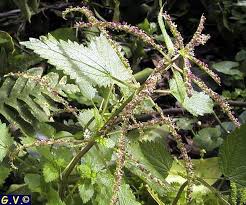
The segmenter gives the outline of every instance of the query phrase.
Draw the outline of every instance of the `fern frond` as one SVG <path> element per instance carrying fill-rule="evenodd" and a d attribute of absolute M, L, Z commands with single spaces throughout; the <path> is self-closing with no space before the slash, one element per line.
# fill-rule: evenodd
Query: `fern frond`
<path fill-rule="evenodd" d="M 63 77 L 60 81 L 58 73 L 50 73 L 42 77 L 41 78 L 43 70 L 41 67 L 31 69 L 26 73 L 20 73 L 14 74 L 12 73 L 7 76 L 0 89 L 0 112 L 8 121 L 17 125 L 25 134 L 29 135 L 33 135 L 36 128 L 38 128 L 40 122 L 48 122 L 52 121 L 52 114 L 61 110 L 61 109 L 57 107 L 57 103 L 64 105 L 66 101 L 61 96 L 66 96 L 66 92 L 72 92 L 73 88 L 75 93 L 78 91 L 78 87 L 74 87 L 70 84 L 66 88 L 66 83 Z"/>

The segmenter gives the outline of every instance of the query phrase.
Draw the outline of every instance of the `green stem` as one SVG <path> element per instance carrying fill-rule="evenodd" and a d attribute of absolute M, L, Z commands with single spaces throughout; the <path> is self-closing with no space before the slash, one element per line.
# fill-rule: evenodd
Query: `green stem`
<path fill-rule="evenodd" d="M 93 147 L 96 143 L 95 139 L 92 139 L 84 148 L 79 151 L 77 155 L 73 158 L 64 170 L 61 175 L 60 186 L 59 194 L 63 199 L 65 188 L 65 186 L 67 182 L 68 177 L 71 173 L 76 165 L 85 154 Z M 95 135 L 96 136 L 98 136 L 99 135 L 101 131 L 105 129 L 110 121 L 121 112 L 124 108 L 132 99 L 135 94 L 134 92 L 119 108 L 115 111 L 104 125 Z"/>
<path fill-rule="evenodd" d="M 63 199 L 64 193 L 64 188 L 67 182 L 67 179 L 70 174 L 76 165 L 80 160 L 96 143 L 94 137 L 101 135 L 102 131 L 106 130 L 107 131 L 108 130 L 107 127 L 112 121 L 115 117 L 117 117 L 128 104 L 130 102 L 131 102 L 134 97 L 135 96 L 139 94 L 142 89 L 144 89 L 144 86 L 140 86 L 131 96 L 130 95 L 127 99 L 110 117 L 105 123 L 103 127 L 98 130 L 90 142 L 74 157 L 64 170 L 61 175 L 60 186 L 59 194 Z M 168 67 L 169 69 L 173 62 L 179 55 L 175 55 L 177 56 L 174 56 L 170 63 L 163 68 L 163 70 L 167 70 Z"/>
<path fill-rule="evenodd" d="M 112 92 L 113 88 L 113 84 L 112 83 L 109 89 L 105 100 L 103 104 L 102 114 L 101 112 L 102 117 L 103 117 L 106 110 L 108 106 L 110 96 Z"/>
<path fill-rule="evenodd" d="M 160 90 L 158 89 L 153 92 L 156 93 L 164 95 L 170 95 L 171 93 L 171 91 L 169 90 Z"/>
<path fill-rule="evenodd" d="M 114 22 L 119 22 L 120 18 L 120 9 L 119 11 L 120 1 L 118 0 L 114 0 L 115 4 L 114 10 L 113 21 Z"/>
<path fill-rule="evenodd" d="M 188 185 L 188 181 L 185 181 L 180 187 L 178 192 L 174 200 L 173 201 L 172 205 L 177 205 L 178 202 L 180 198 L 182 193 L 187 185 Z"/>
<path fill-rule="evenodd" d="M 224 127 L 222 123 L 219 118 L 215 112 L 213 112 L 213 114 L 215 118 L 224 132 L 228 134 L 228 132 Z"/>
<path fill-rule="evenodd" d="M 136 73 L 137 74 L 134 74 L 135 79 L 139 82 L 141 83 L 145 81 L 153 71 L 153 69 L 149 68 L 145 68 L 145 69 L 141 71 Z"/>
<path fill-rule="evenodd" d="M 94 139 L 93 139 L 74 157 L 64 170 L 61 175 L 60 186 L 60 188 L 59 193 L 62 198 L 64 197 L 65 186 L 67 182 L 68 177 L 73 170 L 76 165 L 80 160 L 94 145 L 96 143 Z"/>

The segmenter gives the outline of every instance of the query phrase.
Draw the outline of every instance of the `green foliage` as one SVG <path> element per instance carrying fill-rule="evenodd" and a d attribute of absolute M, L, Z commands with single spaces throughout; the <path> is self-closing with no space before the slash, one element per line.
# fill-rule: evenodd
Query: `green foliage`
<path fill-rule="evenodd" d="M 141 149 L 144 156 L 159 173 L 164 177 L 165 177 L 169 170 L 171 166 L 172 162 L 172 158 L 165 147 L 165 145 L 162 139 L 160 138 L 159 138 L 152 142 L 148 142 L 140 144 L 140 149 Z"/>
<path fill-rule="evenodd" d="M 38 39 L 33 38 L 18 45 L 16 40 L 23 39 L 20 33 L 11 34 L 15 40 L 6 32 L 0 31 L 0 56 L 1 66 L 0 109 L 1 119 L 4 123 L 0 122 L 0 189 L 7 193 L 32 193 L 33 204 L 59 205 L 96 204 L 104 205 L 177 204 L 196 204 L 201 205 L 246 203 L 245 165 L 243 157 L 245 153 L 244 138 L 245 124 L 227 136 L 226 132 L 231 131 L 240 126 L 227 102 L 209 87 L 211 83 L 192 66 L 193 62 L 218 83 L 223 82 L 206 64 L 196 58 L 195 47 L 205 44 L 209 36 L 202 33 L 206 17 L 202 16 L 198 27 L 190 42 L 185 45 L 187 36 L 182 37 L 176 26 L 169 15 L 162 10 L 170 7 L 169 3 L 163 7 L 161 1 L 155 1 L 154 5 L 131 1 L 132 8 L 145 8 L 153 18 L 147 18 L 139 25 L 146 33 L 137 27 L 104 20 L 112 18 L 117 21 L 124 17 L 123 9 L 125 1 L 104 1 L 100 6 L 91 1 L 87 1 L 93 9 L 95 15 L 85 7 L 67 8 L 62 17 L 76 17 L 80 13 L 84 14 L 83 21 L 75 24 L 76 30 L 65 25 Z M 223 61 L 213 64 L 214 70 L 233 80 L 241 79 L 234 93 L 222 91 L 227 98 L 241 99 L 244 97 L 243 70 L 246 59 L 245 50 L 241 49 L 235 56 L 235 61 Z M 30 22 L 32 15 L 40 12 L 38 0 L 15 1 L 21 10 L 23 18 Z M 213 109 L 214 105 L 212 98 L 233 123 L 225 121 L 223 113 L 211 120 Z M 187 11 L 189 1 L 182 1 L 175 17 L 183 16 Z M 47 15 L 55 9 L 46 2 L 41 2 L 42 10 Z M 245 111 L 238 117 L 241 123 L 245 122 Z M 230 28 L 226 15 L 223 19 L 226 27 Z M 188 114 L 178 107 L 172 108 L 179 105 L 188 110 Z M 241 1 L 232 7 L 244 7 Z M 32 25 L 23 23 L 20 30 Z M 229 1 L 220 1 L 224 6 L 228 6 Z M 209 156 L 217 156 L 217 149 L 221 150 L 219 158 Z M 53 18 L 49 23 L 53 30 Z M 238 109 L 236 113 L 240 113 L 244 109 Z M 32 55 L 32 51 L 41 57 Z M 193 24 L 196 19 L 189 19 Z M 61 12 L 55 11 L 58 17 Z M 110 30 L 115 30 L 111 36 Z M 72 3 L 67 0 L 66 5 Z"/>
<path fill-rule="evenodd" d="M 3 75 L 9 73 L 9 72 L 13 72 L 25 70 L 31 66 L 39 62 L 40 60 L 37 56 L 33 55 L 28 55 L 20 50 L 15 46 L 15 42 L 11 35 L 4 31 L 0 31 L 0 63 L 1 61 L 0 68 L 0 74 Z"/>
<path fill-rule="evenodd" d="M 171 166 L 172 162 L 172 158 L 166 149 L 165 144 L 161 138 L 158 138 L 154 140 L 156 141 L 148 142 L 143 142 L 138 144 L 136 143 L 132 144 L 129 148 L 132 155 L 154 175 L 161 178 L 161 179 L 166 177 Z"/>
<path fill-rule="evenodd" d="M 0 120 L 0 131 L 1 135 L 0 142 L 0 162 L 2 162 L 4 158 L 7 154 L 10 149 L 11 145 L 13 144 L 13 140 L 10 135 L 9 130 L 5 123 L 2 123 Z"/>
<path fill-rule="evenodd" d="M 121 188 L 121 191 L 119 193 L 119 204 L 122 205 L 140 205 L 140 203 L 136 201 L 135 197 L 132 192 L 129 185 L 128 184 L 124 184 Z"/>
<path fill-rule="evenodd" d="M 221 132 L 220 128 L 216 127 L 216 128 L 209 127 L 211 128 L 205 128 L 201 130 L 197 133 L 193 139 L 195 143 L 196 143 L 204 149 L 208 151 L 211 151 L 218 147 L 223 143 L 223 139 L 221 136 Z"/>
<path fill-rule="evenodd" d="M 227 137 L 222 145 L 220 149 L 220 165 L 222 173 L 229 179 L 234 182 L 242 186 L 246 186 L 246 179 L 245 162 L 244 158 L 246 150 L 245 141 L 246 125 L 242 125 L 241 127 L 237 129 L 229 135 Z"/>
<path fill-rule="evenodd" d="M 66 42 L 61 40 L 60 42 L 56 40 L 53 36 L 49 35 L 46 37 L 41 37 L 40 40 L 31 38 L 29 42 L 22 42 L 21 44 L 32 50 L 43 58 L 48 59 L 50 64 L 54 65 L 59 70 L 61 70 L 75 80 L 84 96 L 90 99 L 96 96 L 96 91 L 95 86 L 107 86 L 115 83 L 121 86 L 125 86 L 127 81 L 132 83 L 133 77 L 130 71 L 125 66 L 116 53 L 114 49 L 114 45 L 108 41 L 106 37 L 102 35 L 96 38 L 86 47 L 75 42 L 70 41 Z"/>
<path fill-rule="evenodd" d="M 57 112 L 60 110 L 55 104 L 55 102 L 59 103 L 63 103 L 63 99 L 58 95 L 67 96 L 66 92 L 69 93 L 73 93 L 78 91 L 78 89 L 75 85 L 67 84 L 66 86 L 66 76 L 59 80 L 59 76 L 55 73 L 51 73 L 41 78 L 43 70 L 41 67 L 30 69 L 26 74 L 20 74 L 20 76 L 17 75 L 17 79 L 13 76 L 8 76 L 5 80 L 3 84 L 0 89 L 1 96 L 0 97 L 0 112 L 6 119 L 20 127 L 25 134 L 30 135 L 34 135 L 34 130 L 39 128 L 40 124 L 37 122 L 48 122 L 52 121 L 52 113 Z"/>
<path fill-rule="evenodd" d="M 202 178 L 208 183 L 211 185 L 221 176 L 221 172 L 218 165 L 219 163 L 219 158 L 215 157 L 214 158 L 204 159 L 198 159 L 200 160 L 193 159 L 192 161 L 194 164 L 194 170 L 197 175 L 197 176 Z M 177 182 L 181 184 L 182 183 L 186 180 L 185 179 L 183 176 L 185 175 L 185 169 L 181 161 L 173 161 L 173 163 L 168 176 L 167 179 L 168 182 Z"/>
<path fill-rule="evenodd" d="M 76 33 L 75 29 L 69 28 L 59 28 L 49 33 L 54 37 L 54 38 L 66 41 L 69 40 L 74 41 L 78 41 L 77 36 L 76 38 Z"/>
<path fill-rule="evenodd" d="M 39 6 L 40 0 L 14 0 L 15 3 L 20 9 L 24 18 L 30 22 L 31 22 L 31 16 L 36 13 L 38 12 L 38 8 Z"/>
<path fill-rule="evenodd" d="M 79 185 L 78 189 L 79 189 L 80 196 L 84 204 L 85 203 L 86 203 L 93 197 L 94 193 L 94 189 L 92 184 L 90 183 L 85 183 L 80 185 Z"/>
<path fill-rule="evenodd" d="M 0 171 L 1 169 L 0 176 L 0 187 L 4 184 L 5 180 L 8 176 L 10 173 L 10 169 L 1 165 L 0 166 Z"/>
<path fill-rule="evenodd" d="M 208 184 L 213 185 L 217 178 L 221 176 L 221 173 L 219 169 L 218 163 L 218 158 L 210 158 L 208 159 L 203 159 L 197 160 L 193 159 L 192 161 L 194 164 L 194 170 L 197 176 L 204 179 Z M 169 197 L 166 197 L 170 199 L 169 200 L 174 198 L 180 187 L 186 180 L 184 177 L 185 173 L 185 169 L 182 163 L 181 162 L 173 161 L 173 163 L 168 176 L 166 179 L 173 187 L 174 189 L 173 191 L 168 193 Z M 203 205 L 214 204 L 222 204 L 220 200 L 216 197 L 214 193 L 210 191 L 207 187 L 199 183 L 198 183 L 193 186 L 193 197 L 192 204 L 199 204 Z M 183 193 L 180 198 L 178 204 L 182 205 L 186 203 L 185 200 L 185 194 Z M 168 201 L 165 203 L 170 204 Z"/>
<path fill-rule="evenodd" d="M 213 68 L 219 72 L 223 73 L 227 75 L 235 76 L 236 79 L 243 79 L 243 73 L 241 72 L 237 69 L 234 68 L 236 68 L 240 65 L 239 64 L 238 62 L 228 61 L 224 61 L 217 63 L 213 64 Z"/>
<path fill-rule="evenodd" d="M 165 25 L 163 19 L 163 6 L 160 10 L 158 17 L 158 21 L 160 28 L 161 29 L 164 40 L 169 53 L 170 54 L 172 55 L 173 54 L 175 49 L 172 41 L 166 30 Z"/>
<path fill-rule="evenodd" d="M 59 173 L 55 166 L 54 165 L 50 163 L 45 163 L 43 169 L 43 173 L 45 182 L 47 182 L 47 183 L 55 180 L 58 179 L 59 175 Z"/>
<path fill-rule="evenodd" d="M 127 169 L 146 183 L 156 192 L 161 196 L 166 196 L 168 191 L 172 190 L 172 187 L 167 183 L 165 179 L 168 174 L 171 167 L 173 159 L 167 150 L 163 139 L 159 138 L 161 134 L 152 141 L 148 142 L 134 143 L 129 146 L 128 151 L 131 157 L 133 155 L 133 159 L 130 157 L 126 165 Z M 163 186 L 165 187 L 163 190 Z"/>
<path fill-rule="evenodd" d="M 50 189 L 47 195 L 48 201 L 49 202 L 45 205 L 52 205 L 56 204 L 57 205 L 66 205 L 60 198 L 58 193 L 54 190 L 51 188 Z"/>
<path fill-rule="evenodd" d="M 181 118 L 177 118 L 176 120 L 176 124 L 179 129 L 190 130 L 192 130 L 193 126 L 193 124 L 197 122 L 197 119 L 193 118 L 194 119 L 190 118 L 192 119 L 189 118 L 183 117 Z"/>
<path fill-rule="evenodd" d="M 212 113 L 213 111 L 213 103 L 209 96 L 207 95 L 202 92 L 193 91 L 192 95 L 190 98 L 187 94 L 185 84 L 180 73 L 176 72 L 174 72 L 174 78 L 169 81 L 169 83 L 170 89 L 172 94 L 185 109 L 195 116 L 201 115 L 202 116 L 207 113 Z"/>
<path fill-rule="evenodd" d="M 29 189 L 33 192 L 41 192 L 41 176 L 37 174 L 26 174 L 24 180 L 26 184 L 27 184 Z"/>
<path fill-rule="evenodd" d="M 12 38 L 7 32 L 1 31 L 0 32 L 0 48 L 4 48 L 4 49 L 6 53 L 14 52 L 14 43 Z"/>
<path fill-rule="evenodd" d="M 86 203 L 90 201 L 95 204 L 99 203 L 103 205 L 109 204 L 113 192 L 112 187 L 114 182 L 114 178 L 110 171 L 106 169 L 111 158 L 112 154 L 112 150 L 109 150 L 105 145 L 99 145 L 97 149 L 93 148 L 89 152 L 85 157 L 82 163 L 78 167 L 78 171 L 81 176 L 83 180 L 78 187 L 80 196 L 83 202 Z M 133 204 L 136 205 L 140 204 L 136 200 L 133 194 L 129 185 L 123 182 L 121 188 L 119 192 L 119 204 L 125 205 L 129 205 Z"/>
<path fill-rule="evenodd" d="M 235 88 L 235 91 L 231 92 L 226 90 L 222 93 L 225 98 L 228 99 L 235 99 L 242 98 L 246 98 L 246 90 L 244 89 Z"/>

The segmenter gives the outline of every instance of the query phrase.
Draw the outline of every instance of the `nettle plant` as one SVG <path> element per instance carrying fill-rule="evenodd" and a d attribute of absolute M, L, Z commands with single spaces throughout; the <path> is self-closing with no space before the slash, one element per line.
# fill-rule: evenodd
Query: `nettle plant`
<path fill-rule="evenodd" d="M 210 35 L 202 34 L 206 17 L 202 16 L 196 32 L 189 43 L 185 44 L 181 35 L 169 16 L 161 10 L 158 19 L 166 47 L 155 42 L 154 38 L 148 35 L 137 27 L 113 22 L 100 21 L 94 17 L 93 13 L 85 7 L 68 8 L 63 14 L 65 16 L 72 12 L 80 12 L 87 18 L 88 22 L 79 22 L 74 25 L 78 29 L 92 27 L 100 32 L 99 36 L 95 37 L 86 45 L 56 39 L 51 35 L 46 36 L 20 43 L 30 49 L 54 66 L 53 72 L 43 73 L 43 68 L 39 67 L 32 68 L 26 72 L 12 73 L 7 74 L 0 90 L 0 112 L 10 123 L 13 129 L 20 128 L 22 135 L 12 137 L 7 126 L 1 122 L 0 160 L 1 164 L 0 185 L 9 176 L 18 176 L 20 183 L 11 185 L 7 193 L 19 192 L 32 193 L 32 198 L 35 203 L 60 204 L 107 204 L 135 205 L 143 203 L 144 197 L 140 194 L 147 192 L 152 200 L 159 204 L 183 204 L 187 203 L 200 204 L 210 203 L 229 204 L 228 200 L 235 202 L 239 195 L 243 204 L 245 192 L 243 188 L 246 184 L 242 177 L 245 168 L 236 165 L 238 160 L 235 156 L 243 152 L 235 143 L 243 140 L 242 135 L 242 129 L 238 129 L 226 139 L 226 143 L 220 148 L 220 171 L 218 167 L 218 157 L 210 160 L 191 160 L 173 119 L 165 115 L 162 110 L 153 99 L 157 84 L 168 71 L 173 74 L 169 82 L 170 92 L 180 104 L 184 108 L 194 116 L 198 116 L 213 112 L 214 101 L 236 126 L 241 126 L 234 116 L 228 103 L 210 88 L 198 77 L 191 72 L 191 64 L 195 64 L 219 84 L 220 79 L 207 65 L 195 57 L 194 47 L 205 44 Z M 122 48 L 109 34 L 109 30 L 123 31 L 134 36 L 155 49 L 162 57 L 153 71 L 144 83 L 140 84 L 135 79 L 128 61 L 124 56 Z M 231 197 L 223 195 L 211 185 L 223 175 L 231 180 L 232 193 Z M 180 152 L 180 156 L 173 157 L 167 149 L 163 135 L 168 132 L 175 141 Z M 173 38 L 169 37 L 164 24 L 164 19 L 172 34 Z M 138 118 L 143 114 L 153 116 L 144 121 Z M 59 120 L 60 115 L 65 116 L 63 121 Z M 194 84 L 199 90 L 194 91 Z M 158 127 L 161 133 L 155 132 Z M 212 171 L 213 176 L 208 179 Z M 136 183 L 140 187 L 133 187 Z M 135 180 L 134 184 L 130 183 Z"/>

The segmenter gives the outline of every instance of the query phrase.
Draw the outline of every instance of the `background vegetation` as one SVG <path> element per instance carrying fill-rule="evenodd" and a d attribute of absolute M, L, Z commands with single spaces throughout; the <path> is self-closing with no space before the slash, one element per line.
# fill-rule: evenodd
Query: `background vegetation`
<path fill-rule="evenodd" d="M 115 53 L 114 44 L 105 37 L 105 32 L 99 25 L 79 26 L 75 22 L 89 22 L 81 13 L 68 11 L 65 19 L 63 13 L 68 7 L 86 6 L 91 10 L 97 20 L 104 22 L 124 22 L 138 27 L 157 42 L 180 68 L 185 63 L 171 55 L 167 41 L 170 35 L 173 43 L 176 39 L 171 34 L 170 29 L 166 24 L 167 36 L 162 32 L 161 23 L 158 19 L 161 1 L 155 0 L 90 0 L 82 1 L 8 0 L 0 0 L 0 7 L 0 134 L 0 193 L 32 193 L 33 204 L 65 205 L 92 204 L 119 204 L 123 205 L 148 204 L 246 204 L 246 164 L 245 160 L 246 148 L 246 89 L 245 85 L 246 63 L 246 2 L 242 0 L 171 0 L 163 1 L 163 8 L 172 18 L 187 44 L 196 31 L 203 13 L 206 18 L 204 33 L 212 36 L 206 44 L 195 48 L 196 57 L 206 63 L 221 80 L 220 86 L 205 72 L 193 64 L 189 70 L 205 82 L 208 87 L 222 96 L 232 108 L 233 113 L 242 125 L 238 128 L 228 118 L 218 102 L 214 102 L 194 84 L 193 100 L 184 101 L 189 98 L 184 73 L 174 70 L 164 73 L 151 94 L 152 100 L 145 98 L 137 106 L 131 119 L 126 123 L 120 114 L 128 99 L 130 102 L 135 94 L 134 89 L 143 84 L 164 57 L 156 48 L 131 34 L 140 34 L 136 27 L 129 33 L 117 30 L 115 24 L 109 34 L 123 49 Z M 74 56 L 80 58 L 78 54 L 89 55 L 99 66 L 98 70 L 92 73 L 86 59 L 81 59 L 81 68 L 73 70 L 65 69 L 67 61 L 53 51 L 56 45 L 61 46 L 67 56 Z M 159 119 L 161 113 L 171 118 L 178 131 L 182 145 L 188 153 L 194 169 L 187 176 L 184 154 L 167 121 L 161 123 L 154 121 Z M 73 167 L 71 164 L 75 156 L 93 141 L 93 146 Z M 121 164 L 118 159 L 121 155 L 121 131 L 127 136 L 124 154 L 125 162 Z M 107 74 L 102 79 L 100 67 L 109 64 L 117 70 L 104 70 Z M 111 129 L 108 133 L 107 120 L 119 115 Z M 120 53 L 128 59 L 132 72 L 126 69 L 126 64 Z M 193 191 L 191 199 L 189 195 L 190 182 Z M 41 47 L 48 43 L 51 47 Z M 79 47 L 75 42 L 85 45 Z M 114 203 L 114 191 L 117 195 Z M 121 184 L 117 186 L 118 179 Z"/>

